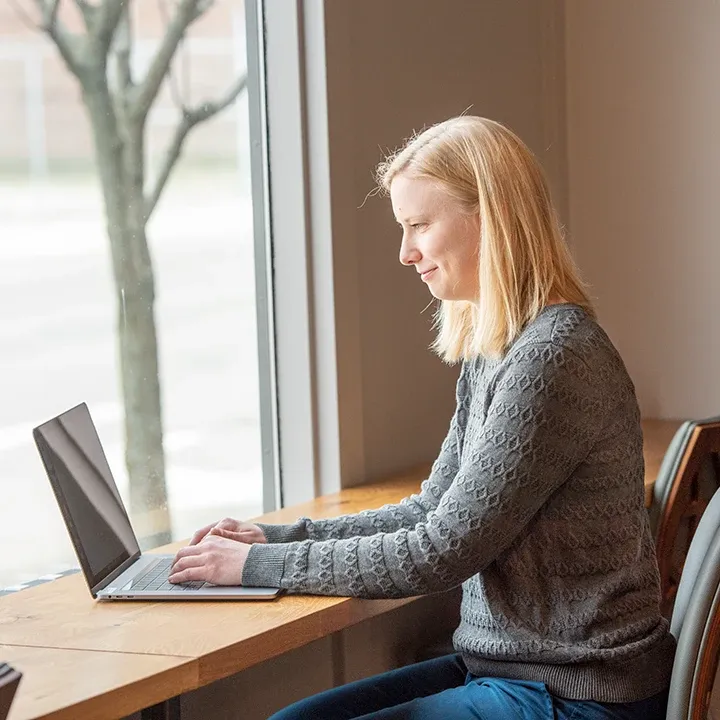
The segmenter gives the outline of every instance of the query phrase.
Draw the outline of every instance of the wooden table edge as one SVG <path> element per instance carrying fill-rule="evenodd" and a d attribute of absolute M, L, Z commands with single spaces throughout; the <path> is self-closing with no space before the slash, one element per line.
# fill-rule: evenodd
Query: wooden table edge
<path fill-rule="evenodd" d="M 0 643 L 0 648 L 11 648 L 49 653 L 49 660 L 53 662 L 57 655 L 69 656 L 75 663 L 75 658 L 93 656 L 93 662 L 115 664 L 125 657 L 129 660 L 139 657 L 149 657 L 156 661 L 167 660 L 170 664 L 162 669 L 150 672 L 139 679 L 130 680 L 121 685 L 89 695 L 57 709 L 35 711 L 32 707 L 37 692 L 34 681 L 21 659 L 9 657 L 10 664 L 23 673 L 16 697 L 7 720 L 76 720 L 81 717 L 85 720 L 105 720 L 109 717 L 108 705 L 112 705 L 112 717 L 125 717 L 165 701 L 170 697 L 199 688 L 199 664 L 197 659 L 166 655 L 132 654 L 109 651 L 50 647 Z M 32 699 L 26 700 L 23 696 L 29 692 L 33 693 Z M 25 714 L 26 705 L 30 705 L 33 711 Z M 72 686 L 74 680 L 69 676 L 67 683 Z M 168 687 L 173 687 L 172 695 L 168 695 Z M 7 660 L 8 653 L 3 652 Z M 117 671 L 113 668 L 107 672 Z"/>

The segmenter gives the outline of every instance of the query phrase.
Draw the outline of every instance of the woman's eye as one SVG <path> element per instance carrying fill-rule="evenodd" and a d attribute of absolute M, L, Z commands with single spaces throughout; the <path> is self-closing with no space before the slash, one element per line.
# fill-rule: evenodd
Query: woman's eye
<path fill-rule="evenodd" d="M 422 229 L 426 227 L 427 223 L 415 223 L 410 225 L 414 229 Z"/>

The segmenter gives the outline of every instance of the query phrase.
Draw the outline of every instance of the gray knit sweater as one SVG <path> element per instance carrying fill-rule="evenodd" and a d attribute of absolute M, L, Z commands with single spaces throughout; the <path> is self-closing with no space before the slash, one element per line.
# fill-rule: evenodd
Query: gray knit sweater
<path fill-rule="evenodd" d="M 326 520 L 301 519 L 293 525 L 263 525 L 269 544 L 253 544 L 244 569 L 243 585 L 282 587 L 291 592 L 375 598 L 401 597 L 441 591 L 462 584 L 461 621 L 453 640 L 472 674 L 543 681 L 553 693 L 570 699 L 621 702 L 639 700 L 661 691 L 669 682 L 675 644 L 659 611 L 659 577 L 643 497 L 644 472 L 639 411 L 632 383 L 619 356 L 605 332 L 580 307 L 566 304 L 547 307 L 524 331 L 501 360 L 478 359 L 464 364 L 457 385 L 457 407 L 439 456 L 419 493 L 382 509 Z"/>

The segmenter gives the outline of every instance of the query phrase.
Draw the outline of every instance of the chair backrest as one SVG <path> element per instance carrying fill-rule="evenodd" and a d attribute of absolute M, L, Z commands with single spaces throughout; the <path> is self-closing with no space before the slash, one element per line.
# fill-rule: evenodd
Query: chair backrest
<path fill-rule="evenodd" d="M 674 446 L 675 458 L 668 459 L 667 485 L 661 489 L 660 507 L 657 511 L 657 522 L 655 530 L 656 551 L 660 570 L 663 613 L 669 617 L 675 598 L 684 562 L 697 526 L 708 502 L 720 485 L 720 418 L 713 418 L 680 427 L 678 441 Z"/>
<path fill-rule="evenodd" d="M 710 501 L 698 524 L 685 561 L 673 608 L 670 630 L 675 638 L 679 638 L 692 594 L 704 560 L 714 539 L 720 532 L 720 492 L 716 492 Z"/>
<path fill-rule="evenodd" d="M 8 716 L 13 699 L 22 675 L 21 673 L 5 663 L 0 663 L 0 720 L 5 720 Z"/>
<path fill-rule="evenodd" d="M 706 720 L 720 652 L 720 533 L 715 533 L 697 573 L 679 634 L 669 693 L 667 717 L 673 720 Z"/>
<path fill-rule="evenodd" d="M 681 461 L 687 449 L 688 443 L 696 424 L 692 421 L 685 421 L 677 430 L 664 455 L 653 488 L 653 503 L 651 509 L 651 524 L 654 535 L 656 531 L 657 522 L 662 509 L 667 503 L 667 498 L 673 481 L 676 476 Z"/>

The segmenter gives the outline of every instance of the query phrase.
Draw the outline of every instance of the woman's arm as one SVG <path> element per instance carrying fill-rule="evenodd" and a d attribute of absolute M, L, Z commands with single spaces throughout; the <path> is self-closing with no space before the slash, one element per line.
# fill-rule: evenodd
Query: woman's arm
<path fill-rule="evenodd" d="M 340 540 L 308 540 L 278 545 L 252 545 L 243 571 L 242 584 L 285 588 L 292 592 L 361 597 L 402 597 L 449 589 L 482 570 L 508 547 L 555 490 L 569 478 L 594 445 L 611 405 L 617 402 L 609 385 L 612 367 L 591 368 L 572 351 L 549 342 L 526 345 L 514 352 L 513 361 L 500 371 L 483 426 L 472 439 L 466 436 L 462 467 L 431 513 L 414 527 Z"/>

